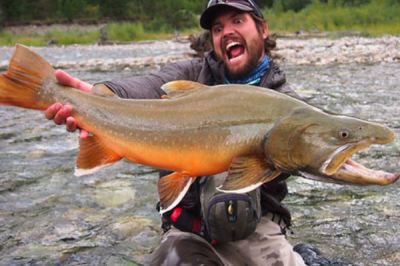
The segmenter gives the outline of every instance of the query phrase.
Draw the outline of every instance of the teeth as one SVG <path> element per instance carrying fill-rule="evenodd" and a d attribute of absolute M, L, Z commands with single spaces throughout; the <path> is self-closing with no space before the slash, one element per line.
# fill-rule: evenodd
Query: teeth
<path fill-rule="evenodd" d="M 232 42 L 228 44 L 227 43 L 226 49 L 227 51 L 231 51 L 230 50 L 233 46 L 240 45 L 241 45 L 240 43 L 236 42 Z M 229 59 L 230 61 L 231 62 L 236 60 L 242 57 L 243 55 L 244 54 L 240 55 L 234 58 Z"/>
<path fill-rule="evenodd" d="M 232 42 L 230 43 L 226 46 L 226 50 L 230 51 L 229 50 L 230 48 L 236 45 L 240 45 L 240 43 L 236 42 Z"/>

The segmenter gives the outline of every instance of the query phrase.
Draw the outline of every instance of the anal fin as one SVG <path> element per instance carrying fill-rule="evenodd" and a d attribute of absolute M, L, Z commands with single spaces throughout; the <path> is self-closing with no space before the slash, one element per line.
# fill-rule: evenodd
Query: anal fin
<path fill-rule="evenodd" d="M 234 159 L 232 163 L 228 172 L 228 175 L 220 187 L 216 188 L 219 190 L 224 192 L 235 193 L 246 193 L 256 188 L 264 183 L 268 182 L 274 179 L 281 174 L 281 171 L 276 169 L 273 164 L 267 161 L 265 157 L 251 156 L 246 157 L 238 157 Z"/>
<path fill-rule="evenodd" d="M 189 174 L 185 172 L 175 172 L 163 177 L 158 181 L 158 190 L 160 198 L 160 203 L 161 207 L 160 212 L 162 214 L 169 211 L 175 207 L 182 199 L 185 195 L 189 188 L 196 178 L 196 177 Z"/>
<path fill-rule="evenodd" d="M 75 175 L 80 176 L 94 173 L 103 168 L 109 166 L 109 165 L 122 159 L 117 153 L 101 142 L 99 140 L 96 136 L 89 136 L 79 141 L 80 149 L 77 160 L 76 165 Z"/>

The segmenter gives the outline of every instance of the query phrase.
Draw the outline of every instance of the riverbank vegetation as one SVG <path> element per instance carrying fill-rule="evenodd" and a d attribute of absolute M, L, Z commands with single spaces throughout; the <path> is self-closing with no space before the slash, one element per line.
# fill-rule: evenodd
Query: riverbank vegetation
<path fill-rule="evenodd" d="M 311 31 L 358 31 L 362 34 L 369 36 L 377 36 L 386 34 L 393 35 L 400 35 L 400 1 L 398 0 L 369 0 L 371 1 L 355 0 L 351 1 L 329 0 L 325 2 L 314 0 L 308 5 L 297 12 L 293 10 L 286 10 L 282 4 L 283 0 L 275 2 L 273 9 L 264 9 L 264 14 L 268 21 L 269 26 L 272 30 L 281 31 L 288 31 L 290 32 L 302 30 L 310 32 Z"/>
<path fill-rule="evenodd" d="M 124 42 L 148 39 L 170 38 L 177 34 L 201 33 L 201 29 L 198 24 L 198 17 L 205 5 L 205 0 L 85 0 L 15 0 L 11 1 L 0 1 L 0 45 L 13 45 L 17 42 L 29 45 L 61 44 L 93 44 L 99 41 Z M 283 33 L 306 32 L 321 32 L 356 31 L 365 36 L 400 35 L 400 0 L 256 0 L 267 20 L 271 32 Z M 28 29 L 29 25 L 43 26 L 48 25 L 46 31 L 40 33 L 34 30 L 16 31 L 9 30 L 13 25 Z M 82 27 L 67 27 L 68 30 L 50 26 L 55 24 L 79 25 Z"/>

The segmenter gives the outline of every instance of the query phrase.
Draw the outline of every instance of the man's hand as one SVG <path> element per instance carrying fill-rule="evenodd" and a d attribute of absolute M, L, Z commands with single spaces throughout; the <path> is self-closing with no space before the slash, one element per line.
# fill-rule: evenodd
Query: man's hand
<path fill-rule="evenodd" d="M 53 120 L 55 124 L 60 125 L 66 123 L 66 130 L 70 132 L 74 132 L 78 128 L 76 122 L 74 118 L 70 116 L 72 111 L 72 106 L 64 105 L 60 103 L 55 103 L 46 109 L 45 113 L 45 117 L 50 120 Z M 92 93 L 92 85 L 88 83 L 82 81 L 69 75 L 61 70 L 56 70 L 55 75 L 60 84 L 76 88 L 77 89 L 88 92 L 88 93 Z M 81 128 L 80 134 L 80 138 L 85 138 L 88 136 L 88 132 Z"/>

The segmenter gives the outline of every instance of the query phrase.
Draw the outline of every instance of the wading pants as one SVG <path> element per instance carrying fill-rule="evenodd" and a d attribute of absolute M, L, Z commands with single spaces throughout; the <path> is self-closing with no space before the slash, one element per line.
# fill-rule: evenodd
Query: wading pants
<path fill-rule="evenodd" d="M 262 217 L 255 232 L 250 235 L 247 239 L 213 246 L 205 240 L 197 235 L 172 228 L 162 236 L 160 245 L 154 253 L 150 266 L 190 266 L 199 265 L 207 266 L 211 265 L 220 266 L 306 266 L 299 254 L 293 251 L 291 244 L 287 241 L 279 225 L 266 217 Z"/>

